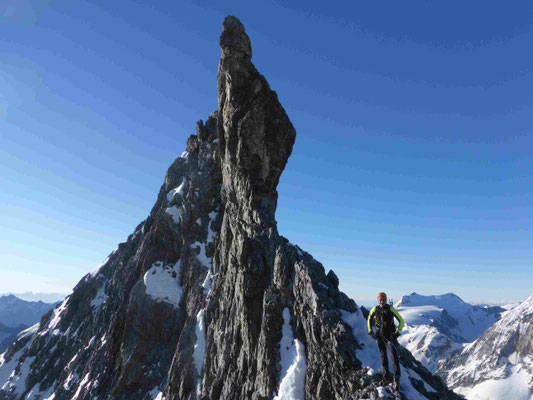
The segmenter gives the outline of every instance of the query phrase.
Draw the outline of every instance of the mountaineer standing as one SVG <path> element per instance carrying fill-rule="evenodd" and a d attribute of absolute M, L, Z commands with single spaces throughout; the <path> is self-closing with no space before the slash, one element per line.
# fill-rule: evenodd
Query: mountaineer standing
<path fill-rule="evenodd" d="M 378 302 L 377 306 L 373 307 L 369 314 L 367 322 L 368 326 L 368 333 L 376 340 L 380 352 L 382 368 L 382 379 L 381 384 L 386 385 L 390 384 L 391 378 L 388 366 L 387 347 L 392 356 L 394 371 L 393 389 L 399 391 L 400 366 L 396 346 L 398 344 L 397 339 L 399 337 L 404 326 L 404 321 L 396 309 L 391 305 L 387 304 L 387 296 L 384 292 L 380 292 L 377 296 Z M 394 317 L 400 322 L 397 330 L 394 321 Z M 375 327 L 375 331 L 373 331 L 372 327 Z"/>

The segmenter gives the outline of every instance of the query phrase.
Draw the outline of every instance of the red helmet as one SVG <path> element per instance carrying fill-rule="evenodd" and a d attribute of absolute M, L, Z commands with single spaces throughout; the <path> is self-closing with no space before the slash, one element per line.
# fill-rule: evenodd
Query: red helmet
<path fill-rule="evenodd" d="M 383 299 L 387 300 L 387 297 L 386 293 L 382 292 L 381 292 L 379 293 L 378 293 L 377 297 L 378 301 L 380 298 L 385 298 Z"/>

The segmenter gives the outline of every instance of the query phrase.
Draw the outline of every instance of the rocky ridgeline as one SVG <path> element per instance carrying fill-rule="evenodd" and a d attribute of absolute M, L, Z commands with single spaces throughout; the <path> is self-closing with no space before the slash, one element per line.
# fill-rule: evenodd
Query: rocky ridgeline
<path fill-rule="evenodd" d="M 197 125 L 197 134 L 189 137 L 186 152 L 171 165 L 151 213 L 100 267 L 82 279 L 73 292 L 60 306 L 45 316 L 39 324 L 25 331 L 0 359 L 1 398 L 8 399 L 209 399 L 392 399 L 386 388 L 377 387 L 377 376 L 357 356 L 370 349 L 362 309 L 338 289 L 339 279 L 306 253 L 278 234 L 275 217 L 278 181 L 290 155 L 296 132 L 266 79 L 253 67 L 250 41 L 241 23 L 234 17 L 225 18 L 220 43 L 222 52 L 218 72 L 218 111 Z M 404 399 L 459 399 L 429 372 L 406 351 L 402 349 Z"/>

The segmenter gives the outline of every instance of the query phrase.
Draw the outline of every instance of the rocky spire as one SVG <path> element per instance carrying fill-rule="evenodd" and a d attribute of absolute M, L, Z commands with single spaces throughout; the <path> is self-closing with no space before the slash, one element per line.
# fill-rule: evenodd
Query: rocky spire
<path fill-rule="evenodd" d="M 203 395 L 207 398 L 272 398 L 278 379 L 276 366 L 279 356 L 276 346 L 280 339 L 282 301 L 279 287 L 274 287 L 275 263 L 281 243 L 275 224 L 275 214 L 277 199 L 277 184 L 291 152 L 295 137 L 295 131 L 283 108 L 264 77 L 258 73 L 252 63 L 250 42 L 239 19 L 230 16 L 225 19 L 220 39 L 221 55 L 218 73 L 218 99 L 219 109 L 218 128 L 220 164 L 222 175 L 222 197 L 224 213 L 220 235 L 214 258 L 214 267 L 217 274 L 212 295 L 217 301 L 210 301 L 207 311 L 208 332 Z"/>
<path fill-rule="evenodd" d="M 251 61 L 252 52 L 249 38 L 239 20 L 231 15 L 224 19 L 222 33 L 220 37 L 221 55 L 218 72 L 218 107 L 219 111 L 218 128 L 220 157 L 223 177 L 222 194 L 226 202 L 226 209 L 247 224 L 261 224 L 268 227 L 274 224 L 274 217 L 277 201 L 277 187 L 280 176 L 292 151 L 296 133 L 285 111 L 279 102 L 276 93 L 271 90 L 265 78 L 259 74 Z"/>
<path fill-rule="evenodd" d="M 227 57 L 234 58 L 241 58 L 250 61 L 252 56 L 252 51 L 249 37 L 248 37 L 242 24 L 239 19 L 233 16 L 228 16 L 223 20 L 222 31 L 220 38 L 221 59 L 226 59 Z"/>

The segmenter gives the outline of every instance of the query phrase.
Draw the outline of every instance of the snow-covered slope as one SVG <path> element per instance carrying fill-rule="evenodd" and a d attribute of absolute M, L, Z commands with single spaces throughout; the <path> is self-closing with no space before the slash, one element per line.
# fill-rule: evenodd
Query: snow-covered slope
<path fill-rule="evenodd" d="M 475 341 L 464 348 L 462 352 L 443 364 L 439 370 L 439 374 L 446 377 L 449 386 L 459 393 L 465 395 L 468 400 L 486 399 L 497 400 L 533 400 L 533 294 L 526 300 L 516 307 L 502 314 L 501 319 L 488 329 Z"/>
<path fill-rule="evenodd" d="M 407 324 L 399 340 L 400 344 L 405 347 L 425 366 L 432 372 L 436 372 L 440 363 L 445 361 L 456 351 L 460 350 L 463 344 L 473 341 L 500 318 L 500 314 L 505 311 L 502 307 L 474 306 L 465 302 L 452 293 L 435 296 L 425 296 L 414 293 L 404 297 L 395 305 Z"/>

